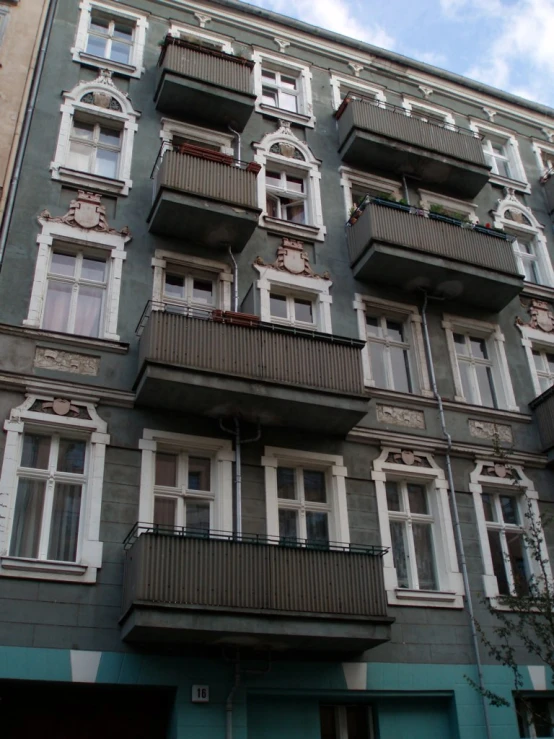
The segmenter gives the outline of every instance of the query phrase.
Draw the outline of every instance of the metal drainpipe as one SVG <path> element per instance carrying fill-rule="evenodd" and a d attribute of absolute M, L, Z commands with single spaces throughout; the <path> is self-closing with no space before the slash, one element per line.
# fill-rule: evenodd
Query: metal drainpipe
<path fill-rule="evenodd" d="M 235 677 L 233 685 L 227 698 L 225 707 L 226 713 L 226 731 L 225 733 L 226 739 L 232 739 L 233 729 L 233 699 L 240 683 L 240 665 L 239 658 L 237 655 L 237 660 L 235 664 Z"/>
<path fill-rule="evenodd" d="M 234 129 L 229 125 L 228 126 L 228 130 L 229 130 L 236 136 L 237 140 L 237 156 L 236 158 L 239 162 L 241 159 L 241 134 Z"/>
<path fill-rule="evenodd" d="M 407 205 L 410 205 L 410 200 L 406 177 L 405 175 L 402 175 L 402 182 L 403 186 L 404 198 L 406 201 Z"/>
<path fill-rule="evenodd" d="M 451 512 L 453 517 L 455 538 L 465 590 L 467 608 L 470 624 L 475 661 L 478 673 L 478 682 L 481 693 L 487 739 L 492 739 L 487 700 L 483 694 L 485 686 L 479 649 L 479 641 L 474 618 L 474 613 L 466 560 L 462 536 L 458 509 L 456 500 L 450 454 L 452 446 L 452 438 L 447 429 L 442 399 L 438 391 L 427 322 L 427 312 L 428 296 L 425 290 L 422 311 L 422 321 L 425 349 L 433 393 L 437 402 L 442 432 L 447 442 L 447 450 L 445 455 Z"/>
<path fill-rule="evenodd" d="M 238 265 L 234 256 L 232 252 L 231 246 L 229 244 L 228 249 L 230 257 L 233 263 L 233 311 L 236 312 L 238 311 Z"/>
<path fill-rule="evenodd" d="M 59 0 L 51 0 L 42 35 L 40 49 L 35 69 L 26 112 L 21 132 L 20 140 L 8 193 L 0 234 L 0 268 L 3 261 L 7 240 L 8 233 L 13 214 L 16 194 L 21 173 L 25 151 L 28 141 L 32 119 L 36 104 L 40 82 L 44 66 L 45 58 L 57 6 Z"/>
<path fill-rule="evenodd" d="M 255 436 L 247 439 L 241 439 L 240 430 L 240 421 L 238 417 L 234 417 L 234 429 L 228 429 L 220 418 L 220 427 L 228 433 L 232 434 L 235 438 L 235 523 L 234 534 L 236 538 L 240 540 L 242 536 L 242 457 L 241 453 L 243 444 L 254 442 L 259 440 L 261 436 L 261 426 L 258 422 L 258 430 Z"/>

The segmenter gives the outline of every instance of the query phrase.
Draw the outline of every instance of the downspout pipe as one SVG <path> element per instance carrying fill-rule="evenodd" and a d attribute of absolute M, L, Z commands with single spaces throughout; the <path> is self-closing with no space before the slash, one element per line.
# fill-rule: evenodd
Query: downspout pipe
<path fill-rule="evenodd" d="M 256 435 L 247 439 L 242 439 L 240 431 L 240 419 L 234 416 L 234 425 L 232 429 L 226 427 L 220 418 L 220 427 L 225 431 L 233 435 L 235 441 L 234 445 L 235 449 L 235 477 L 234 481 L 235 495 L 235 524 L 233 534 L 236 539 L 241 540 L 242 536 L 242 445 L 248 443 L 258 441 L 261 437 L 261 426 L 258 422 L 258 429 Z"/>
<path fill-rule="evenodd" d="M 20 140 L 8 192 L 4 214 L 0 231 L 0 269 L 3 261 L 8 234 L 12 219 L 17 191 L 22 169 L 24 157 L 29 137 L 32 120 L 35 108 L 46 55 L 58 3 L 58 0 L 51 0 L 42 34 L 40 48 L 29 95 L 29 99 L 21 132 Z"/>
<path fill-rule="evenodd" d="M 241 676 L 240 671 L 240 664 L 238 656 L 235 665 L 235 676 L 233 685 L 228 695 L 225 706 L 226 714 L 226 728 L 225 735 L 226 739 L 232 739 L 233 729 L 233 700 L 236 692 L 240 684 L 240 680 Z"/>
<path fill-rule="evenodd" d="M 464 586 L 466 607 L 469 617 L 473 648 L 478 676 L 478 683 L 481 693 L 486 734 L 487 739 L 492 739 L 491 729 L 487 701 L 484 694 L 485 685 L 479 648 L 479 640 L 476 627 L 466 559 L 462 536 L 454 483 L 451 460 L 452 439 L 447 427 L 442 399 L 438 391 L 427 322 L 427 316 L 428 296 L 425 290 L 422 308 L 422 323 L 426 357 L 430 375 L 432 390 L 437 403 L 442 433 L 447 443 L 447 448 L 445 456 L 451 513 L 453 518 L 455 539 Z"/>
<path fill-rule="evenodd" d="M 237 140 L 237 154 L 236 158 L 239 162 L 241 159 L 241 134 L 229 125 L 228 130 L 232 132 L 235 136 Z"/>
<path fill-rule="evenodd" d="M 233 264 L 233 295 L 232 308 L 234 312 L 238 312 L 238 265 L 236 260 L 232 252 L 231 246 L 229 244 L 228 248 L 229 254 Z"/>

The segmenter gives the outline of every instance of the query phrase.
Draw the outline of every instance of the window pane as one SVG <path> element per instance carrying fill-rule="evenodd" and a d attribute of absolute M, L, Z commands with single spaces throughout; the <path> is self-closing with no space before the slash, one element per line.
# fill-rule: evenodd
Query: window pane
<path fill-rule="evenodd" d="M 303 470 L 304 492 L 305 501 L 313 502 L 324 503 L 326 502 L 326 496 L 325 473 L 321 471 L 313 470 Z"/>
<path fill-rule="evenodd" d="M 504 522 L 508 524 L 519 525 L 519 519 L 517 501 L 513 496 L 500 495 L 499 498 Z"/>
<path fill-rule="evenodd" d="M 488 521 L 496 521 L 495 508 L 494 504 L 494 500 L 491 495 L 487 494 L 482 494 L 482 502 L 484 511 L 485 519 Z"/>
<path fill-rule="evenodd" d="M 121 135 L 120 131 L 102 126 L 99 133 L 99 143 L 119 148 L 120 144 L 120 139 Z"/>
<path fill-rule="evenodd" d="M 470 337 L 470 343 L 472 356 L 475 358 L 488 359 L 486 344 L 484 340 Z"/>
<path fill-rule="evenodd" d="M 297 96 L 281 92 L 279 96 L 279 106 L 281 109 L 293 112 L 297 112 L 297 106 L 298 100 Z"/>
<path fill-rule="evenodd" d="M 453 337 L 455 345 L 456 353 L 459 355 L 464 356 L 468 354 L 465 336 L 461 334 L 453 334 Z"/>
<path fill-rule="evenodd" d="M 285 204 L 285 219 L 297 223 L 305 223 L 306 220 L 305 215 L 305 205 L 304 201 L 297 202 L 289 204 L 288 205 L 286 200 L 282 200 L 282 203 Z"/>
<path fill-rule="evenodd" d="M 390 340 L 401 342 L 404 342 L 403 328 L 402 324 L 394 321 L 386 320 L 387 334 Z"/>
<path fill-rule="evenodd" d="M 405 537 L 405 527 L 403 523 L 390 521 L 391 540 L 393 553 L 393 560 L 397 575 L 398 585 L 401 588 L 409 588 L 409 583 L 407 561 L 407 549 Z"/>
<path fill-rule="evenodd" d="M 133 26 L 117 20 L 114 24 L 114 29 L 113 34 L 114 38 L 119 38 L 125 40 L 129 42 L 132 40 L 133 32 Z"/>
<path fill-rule="evenodd" d="M 481 397 L 481 404 L 485 406 L 496 407 L 496 402 L 491 368 L 483 365 L 475 365 L 477 380 Z"/>
<path fill-rule="evenodd" d="M 389 347 L 393 378 L 393 389 L 400 392 L 411 392 L 411 386 L 409 370 L 408 352 L 405 350 L 394 346 Z"/>
<path fill-rule="evenodd" d="M 281 75 L 281 87 L 295 90 L 296 88 L 296 79 L 292 77 Z"/>
<path fill-rule="evenodd" d="M 270 292 L 270 312 L 271 316 L 281 318 L 287 318 L 287 314 L 286 299 L 284 296 L 276 295 Z"/>
<path fill-rule="evenodd" d="M 459 369 L 462 385 L 463 394 L 466 401 L 473 403 L 477 401 L 476 400 L 473 390 L 470 378 L 471 365 L 464 361 L 459 361 L 458 363 Z"/>
<path fill-rule="evenodd" d="M 432 541 L 432 533 L 430 525 L 414 523 L 412 527 L 417 568 L 420 589 L 433 590 L 437 590 Z"/>
<path fill-rule="evenodd" d="M 165 278 L 164 293 L 167 297 L 184 299 L 185 295 L 185 278 L 181 276 L 177 275 L 166 274 Z"/>
<path fill-rule="evenodd" d="M 270 106 L 277 107 L 277 102 L 278 98 L 277 95 L 277 91 L 264 87 L 262 89 L 262 103 Z"/>
<path fill-rule="evenodd" d="M 193 503 L 187 502 L 186 507 L 186 524 L 187 528 L 198 529 L 204 531 L 210 531 L 210 503 Z"/>
<path fill-rule="evenodd" d="M 94 337 L 100 336 L 100 323 L 104 294 L 104 289 L 81 285 L 79 288 L 77 302 L 75 321 L 75 334 Z"/>
<path fill-rule="evenodd" d="M 42 326 L 43 329 L 63 332 L 67 331 L 72 288 L 71 284 L 57 282 L 49 279 Z"/>
<path fill-rule="evenodd" d="M 262 69 L 262 77 L 267 80 L 271 81 L 275 81 L 276 80 L 276 76 L 275 72 L 266 69 Z"/>
<path fill-rule="evenodd" d="M 205 280 L 193 279 L 193 292 L 192 297 L 195 302 L 206 304 L 213 304 L 213 283 L 209 281 Z"/>
<path fill-rule="evenodd" d="M 387 481 L 385 485 L 386 485 L 386 490 L 387 502 L 388 510 L 393 511 L 398 511 L 402 510 L 402 502 L 398 483 L 394 481 Z"/>
<path fill-rule="evenodd" d="M 109 27 L 110 20 L 101 16 L 94 12 L 91 16 L 89 29 L 93 31 L 98 31 L 107 34 Z"/>
<path fill-rule="evenodd" d="M 548 367 L 548 371 L 554 374 L 554 354 L 547 353 L 546 355 L 546 359 Z"/>
<path fill-rule="evenodd" d="M 87 43 L 86 52 L 92 55 L 105 58 L 106 57 L 107 39 L 91 34 L 89 34 Z"/>
<path fill-rule="evenodd" d="M 538 284 L 540 281 L 536 262 L 532 260 L 524 259 L 522 261 L 524 272 L 524 276 L 526 281 Z"/>
<path fill-rule="evenodd" d="M 83 122 L 82 121 L 74 120 L 73 124 L 72 135 L 81 139 L 92 141 L 94 136 L 94 125 Z"/>
<path fill-rule="evenodd" d="M 506 540 L 508 548 L 510 563 L 516 591 L 518 595 L 524 595 L 528 593 L 528 581 L 525 564 L 523 540 L 522 535 L 517 533 L 506 532 Z"/>
<path fill-rule="evenodd" d="M 296 499 L 296 491 L 295 478 L 296 470 L 292 468 L 277 467 L 277 487 L 278 497 L 284 499 Z"/>
<path fill-rule="evenodd" d="M 298 538 L 298 515 L 296 510 L 279 509 L 279 536 L 282 538 L 297 540 Z"/>
<path fill-rule="evenodd" d="M 328 514 L 323 512 L 306 511 L 306 524 L 307 542 L 311 544 L 326 544 L 329 542 L 328 519 Z"/>
<path fill-rule="evenodd" d="M 320 739 L 336 739 L 339 735 L 337 730 L 336 713 L 336 707 L 332 706 L 320 706 Z"/>
<path fill-rule="evenodd" d="M 32 558 L 36 559 L 38 555 L 44 501 L 45 481 L 19 479 L 14 515 L 14 520 L 10 548 L 10 556 Z"/>
<path fill-rule="evenodd" d="M 177 468 L 178 456 L 174 454 L 170 454 L 161 452 L 156 452 L 155 485 L 169 487 L 176 487 L 177 483 Z"/>
<path fill-rule="evenodd" d="M 132 47 L 128 44 L 122 43 L 113 39 L 112 43 L 110 56 L 111 60 L 118 62 L 122 64 L 129 64 L 131 51 Z"/>
<path fill-rule="evenodd" d="M 415 484 L 408 484 L 407 487 L 410 511 L 411 513 L 422 514 L 428 514 L 428 509 L 426 495 L 426 490 L 424 486 Z"/>
<path fill-rule="evenodd" d="M 89 258 L 84 256 L 82 264 L 81 275 L 82 279 L 103 283 L 105 280 L 106 268 L 106 264 L 105 260 Z"/>
<path fill-rule="evenodd" d="M 98 148 L 96 154 L 96 160 L 95 173 L 101 176 L 111 178 L 117 178 L 118 166 L 119 152 Z"/>
<path fill-rule="evenodd" d="M 534 349 L 532 353 L 535 366 L 539 371 L 544 371 L 544 367 L 543 358 L 540 351 L 535 350 Z"/>
<path fill-rule="evenodd" d="M 211 488 L 211 482 L 210 478 L 211 474 L 211 461 L 209 458 L 189 457 L 188 464 L 188 490 L 196 490 L 209 491 Z"/>
<path fill-rule="evenodd" d="M 300 193 L 304 192 L 304 181 L 300 178 L 293 177 L 289 175 L 286 175 L 286 185 L 288 190 Z"/>
<path fill-rule="evenodd" d="M 72 439 L 64 439 L 60 439 L 57 466 L 58 471 L 79 474 L 83 474 L 84 470 L 86 449 L 86 442 Z"/>
<path fill-rule="evenodd" d="M 310 301 L 296 299 L 294 300 L 295 316 L 295 320 L 307 323 L 313 323 L 312 302 Z"/>
<path fill-rule="evenodd" d="M 516 702 L 518 713 L 518 722 L 520 726 L 520 737 L 527 737 L 535 736 L 539 739 L 541 739 L 553 736 L 553 729 L 551 708 L 552 702 L 547 699 L 525 698 Z M 533 727 L 534 733 L 531 733 L 531 726 Z"/>
<path fill-rule="evenodd" d="M 24 467 L 39 469 L 47 469 L 48 467 L 51 439 L 50 437 L 33 434 L 25 434 L 23 438 L 23 446 L 21 462 L 21 466 Z"/>
<path fill-rule="evenodd" d="M 509 595 L 510 593 L 508 579 L 506 573 L 504 556 L 501 545 L 500 532 L 488 530 L 488 536 L 494 573 L 497 579 L 498 588 L 500 595 Z"/>
<path fill-rule="evenodd" d="M 347 734 L 347 739 L 369 739 L 369 731 L 368 710 L 367 706 L 361 705 L 351 705 L 345 707 L 346 714 Z"/>
<path fill-rule="evenodd" d="M 81 502 L 81 486 L 62 483 L 56 483 L 55 487 L 48 553 L 48 559 L 63 561 L 75 561 L 77 556 L 77 549 Z"/>
<path fill-rule="evenodd" d="M 273 218 L 277 218 L 280 216 L 280 212 L 279 207 L 280 207 L 278 198 L 273 197 L 267 194 L 266 201 L 266 208 L 268 216 Z"/>
<path fill-rule="evenodd" d="M 88 172 L 91 171 L 91 157 L 93 150 L 91 145 L 86 144 L 75 141 L 70 141 L 70 150 L 67 165 L 71 169 Z"/>
<path fill-rule="evenodd" d="M 164 498 L 159 496 L 155 496 L 154 503 L 154 518 L 153 522 L 155 525 L 172 527 L 176 525 L 176 510 L 177 500 L 170 498 Z"/>
<path fill-rule="evenodd" d="M 75 273 L 76 259 L 75 255 L 63 254 L 58 252 L 54 252 L 51 259 L 50 272 L 57 275 L 69 276 L 72 277 Z"/>
<path fill-rule="evenodd" d="M 384 346 L 379 343 L 370 343 L 369 347 L 371 370 L 374 382 L 377 387 L 387 387 L 387 382 L 385 373 L 384 358 Z"/>

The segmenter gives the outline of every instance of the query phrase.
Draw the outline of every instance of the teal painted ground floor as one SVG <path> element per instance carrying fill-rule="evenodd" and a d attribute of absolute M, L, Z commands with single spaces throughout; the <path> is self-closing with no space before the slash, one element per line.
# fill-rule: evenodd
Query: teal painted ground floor
<path fill-rule="evenodd" d="M 431 738 L 486 739 L 481 699 L 469 685 L 465 676 L 476 678 L 473 667 L 465 665 L 297 662 L 268 660 L 265 656 L 241 661 L 237 667 L 234 652 L 219 659 L 177 656 L 8 647 L 0 647 L 0 699 L 3 739 L 15 739 L 39 736 L 67 739 L 128 737 L 151 739 L 226 739 L 226 720 L 232 721 L 232 739 L 427 739 Z M 489 708 L 493 739 L 517 739 L 521 736 L 512 696 L 513 680 L 511 673 L 497 666 L 485 667 L 487 686 L 513 703 L 510 708 Z M 523 667 L 524 690 L 545 698 L 551 682 L 542 667 Z"/>

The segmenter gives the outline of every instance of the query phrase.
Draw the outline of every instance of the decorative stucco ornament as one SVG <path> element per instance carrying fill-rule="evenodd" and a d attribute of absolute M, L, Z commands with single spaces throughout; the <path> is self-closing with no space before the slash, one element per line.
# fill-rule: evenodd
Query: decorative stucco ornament
<path fill-rule="evenodd" d="M 37 347 L 34 360 L 34 366 L 38 368 L 85 375 L 95 376 L 98 374 L 100 363 L 100 358 L 92 356 L 43 347 Z"/>
<path fill-rule="evenodd" d="M 532 329 L 537 329 L 547 333 L 554 333 L 554 315 L 551 304 L 541 300 L 535 299 L 531 299 L 527 307 L 527 311 L 530 317 L 530 321 L 526 323 L 519 317 L 516 318 L 516 325 L 526 326 Z"/>
<path fill-rule="evenodd" d="M 87 191 L 79 190 L 76 199 L 71 201 L 68 212 L 64 216 L 58 217 L 52 217 L 49 211 L 45 210 L 39 215 L 40 220 L 59 223 L 63 223 L 67 225 L 77 227 L 88 230 L 124 236 L 127 242 L 131 237 L 128 227 L 125 227 L 119 231 L 109 226 L 106 217 L 106 209 L 101 203 L 101 195 Z"/>
<path fill-rule="evenodd" d="M 398 452 L 391 452 L 388 456 L 386 462 L 390 463 L 408 465 L 406 466 L 429 467 L 431 466 L 428 460 L 425 456 L 419 455 L 414 451 L 405 449 Z"/>
<path fill-rule="evenodd" d="M 377 404 L 377 420 L 381 422 L 393 425 L 403 426 L 412 428 L 425 429 L 425 418 L 423 412 L 394 406 L 388 406 Z"/>
<path fill-rule="evenodd" d="M 272 264 L 266 264 L 264 260 L 260 257 L 256 257 L 255 264 L 260 266 L 264 266 L 295 275 L 300 275 L 320 279 L 330 279 L 330 274 L 326 272 L 321 275 L 315 273 L 312 268 L 309 262 L 309 256 L 304 250 L 304 243 L 300 241 L 294 240 L 284 237 L 282 240 L 282 244 L 277 250 L 277 260 Z"/>
<path fill-rule="evenodd" d="M 483 439 L 496 439 L 501 442 L 512 443 L 513 441 L 513 436 L 511 427 L 507 425 L 470 419 L 468 421 L 469 431 L 472 436 Z"/>

